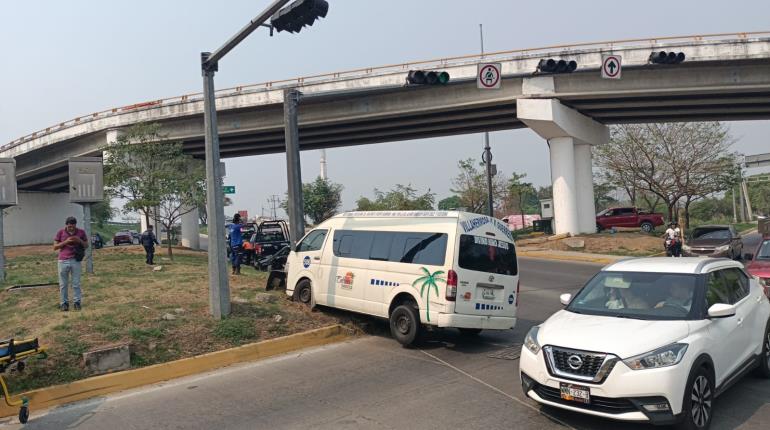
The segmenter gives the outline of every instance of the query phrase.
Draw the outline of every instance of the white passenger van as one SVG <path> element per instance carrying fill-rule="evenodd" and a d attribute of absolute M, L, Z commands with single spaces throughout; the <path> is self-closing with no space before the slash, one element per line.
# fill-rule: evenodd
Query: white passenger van
<path fill-rule="evenodd" d="M 417 339 L 423 326 L 454 327 L 468 334 L 475 334 L 484 329 L 511 329 L 515 326 L 519 280 L 517 259 L 511 232 L 503 222 L 488 216 L 454 211 L 396 211 L 392 212 L 347 212 L 329 219 L 307 233 L 290 254 L 286 264 L 287 294 L 302 303 L 328 306 L 389 319 L 392 334 L 401 344 L 410 345 Z"/>

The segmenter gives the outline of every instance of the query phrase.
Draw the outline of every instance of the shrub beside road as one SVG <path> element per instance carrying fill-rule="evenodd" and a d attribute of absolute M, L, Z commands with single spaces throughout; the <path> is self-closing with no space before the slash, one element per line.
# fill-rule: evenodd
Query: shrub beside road
<path fill-rule="evenodd" d="M 49 346 L 49 359 L 40 361 L 30 360 L 24 373 L 11 375 L 10 384 L 14 392 L 69 382 L 89 376 L 83 366 L 82 354 L 88 350 L 123 343 L 131 344 L 131 367 L 141 367 L 295 333 L 336 323 L 335 317 L 317 312 L 312 313 L 302 306 L 287 300 L 282 292 L 264 292 L 266 276 L 253 270 L 244 270 L 244 275 L 231 278 L 232 316 L 219 322 L 208 315 L 207 254 L 175 248 L 173 261 L 160 259 L 161 272 L 145 264 L 142 247 L 132 246 L 94 250 L 95 275 L 83 275 L 83 311 L 59 312 L 58 307 L 58 286 L 46 287 L 9 292 L 5 288 L 20 284 L 56 283 L 56 256 L 49 246 L 6 248 L 8 277 L 0 294 L 0 338 L 39 337 L 43 345 Z"/>

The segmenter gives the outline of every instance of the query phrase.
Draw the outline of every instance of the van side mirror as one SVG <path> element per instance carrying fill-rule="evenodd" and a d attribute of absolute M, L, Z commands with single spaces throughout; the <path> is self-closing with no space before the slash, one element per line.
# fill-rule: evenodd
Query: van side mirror
<path fill-rule="evenodd" d="M 565 306 L 569 305 L 569 302 L 570 304 L 572 298 L 572 294 L 566 293 L 561 295 L 560 296 L 560 302 Z"/>
<path fill-rule="evenodd" d="M 717 303 L 708 308 L 708 316 L 711 318 L 724 318 L 734 316 L 736 313 L 736 309 L 734 305 L 725 304 L 721 303 Z"/>
<path fill-rule="evenodd" d="M 753 259 L 754 255 L 751 253 L 745 253 L 743 257 L 745 261 L 748 261 Z"/>

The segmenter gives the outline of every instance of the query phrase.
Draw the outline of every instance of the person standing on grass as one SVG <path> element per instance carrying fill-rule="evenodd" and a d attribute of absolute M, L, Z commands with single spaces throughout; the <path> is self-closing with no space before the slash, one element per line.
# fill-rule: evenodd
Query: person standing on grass
<path fill-rule="evenodd" d="M 88 245 L 88 239 L 84 230 L 77 228 L 77 222 L 75 217 L 69 216 L 65 222 L 65 228 L 58 231 L 54 239 L 53 249 L 59 253 L 58 258 L 58 268 L 60 292 L 60 311 L 69 311 L 68 286 L 70 282 L 70 275 L 74 298 L 74 310 L 81 310 L 81 263 Z"/>
<path fill-rule="evenodd" d="M 153 231 L 153 225 L 148 225 L 146 230 L 141 234 L 140 241 L 144 248 L 146 253 L 146 264 L 150 265 L 154 265 L 153 259 L 155 250 L 153 246 L 157 244 L 160 245 Z"/>
<path fill-rule="evenodd" d="M 232 223 L 227 226 L 229 237 L 229 242 L 231 250 L 230 259 L 231 257 L 232 270 L 232 274 L 236 275 L 240 275 L 241 252 L 243 239 L 241 229 L 242 222 L 240 213 L 236 213 L 233 217 Z"/>

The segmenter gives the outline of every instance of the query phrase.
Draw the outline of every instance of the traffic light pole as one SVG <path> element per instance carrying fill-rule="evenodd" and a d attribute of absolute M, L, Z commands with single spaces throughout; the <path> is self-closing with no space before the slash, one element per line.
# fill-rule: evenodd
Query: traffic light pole
<path fill-rule="evenodd" d="M 213 53 L 201 52 L 201 67 L 203 76 L 206 178 L 209 239 L 208 246 L 209 280 L 209 311 L 216 320 L 230 314 L 230 293 L 224 246 L 225 224 L 223 203 L 222 174 L 220 167 L 220 156 L 216 110 L 214 76 L 218 69 L 218 62 L 250 34 L 264 23 L 291 0 L 276 0 L 264 11 L 257 16 Z"/>
<path fill-rule="evenodd" d="M 284 90 L 284 116 L 287 169 L 288 189 L 288 206 L 291 242 L 293 247 L 304 235 L 304 217 L 301 172 L 298 130 L 298 106 L 301 93 L 297 90 L 292 88 Z"/>

